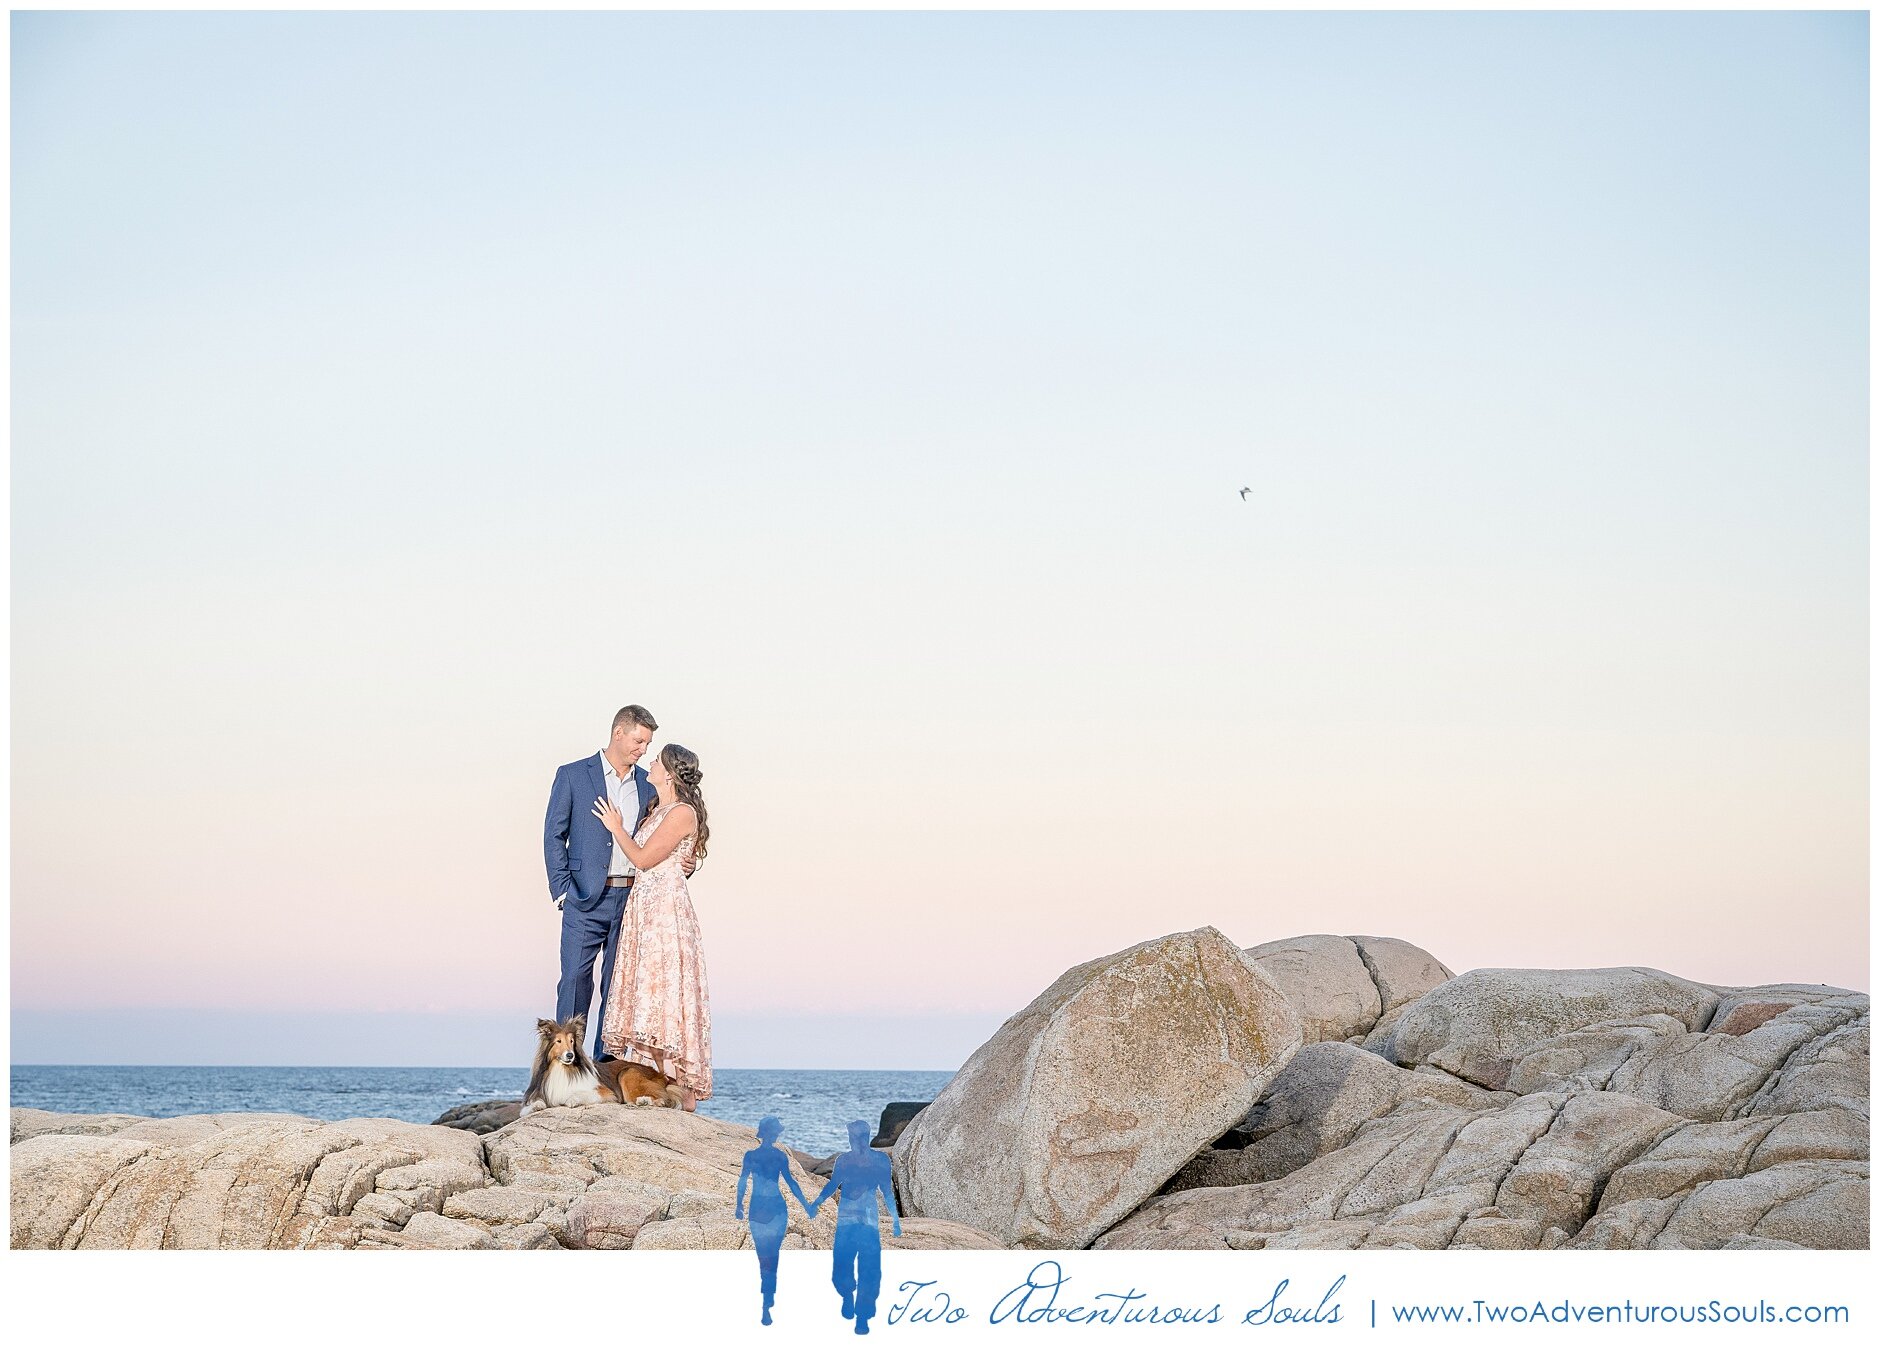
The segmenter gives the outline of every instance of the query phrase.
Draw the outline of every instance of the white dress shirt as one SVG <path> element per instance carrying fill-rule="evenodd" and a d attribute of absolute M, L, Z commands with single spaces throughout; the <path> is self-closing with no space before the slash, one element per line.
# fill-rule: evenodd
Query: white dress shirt
<path fill-rule="evenodd" d="M 627 834 L 632 834 L 639 807 L 637 789 L 631 767 L 624 778 L 616 773 L 604 749 L 600 754 L 608 799 L 621 813 Z M 637 872 L 616 840 L 611 843 L 612 855 L 608 872 L 608 877 L 631 876 Z"/>

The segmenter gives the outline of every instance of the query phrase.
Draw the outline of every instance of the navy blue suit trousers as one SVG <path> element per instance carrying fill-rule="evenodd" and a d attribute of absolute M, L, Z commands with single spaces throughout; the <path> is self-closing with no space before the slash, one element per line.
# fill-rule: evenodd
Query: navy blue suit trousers
<path fill-rule="evenodd" d="M 606 1009 L 614 968 L 620 926 L 630 887 L 608 888 L 597 902 L 584 907 L 566 901 L 563 906 L 560 951 L 561 975 L 556 998 L 556 1018 L 563 1021 L 588 1014 L 594 993 L 594 965 L 598 954 L 601 963 L 600 1012 L 591 1018 L 587 1031 L 589 1052 L 598 1059 L 605 1055 L 598 1030 Z"/>

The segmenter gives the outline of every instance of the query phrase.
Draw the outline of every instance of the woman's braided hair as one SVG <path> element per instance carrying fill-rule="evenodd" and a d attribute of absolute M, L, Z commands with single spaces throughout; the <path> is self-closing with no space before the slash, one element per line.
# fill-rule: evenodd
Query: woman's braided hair
<path fill-rule="evenodd" d="M 695 862 L 701 862 L 706 858 L 709 832 L 706 809 L 700 789 L 702 775 L 697 755 L 689 749 L 670 742 L 661 749 L 659 760 L 672 777 L 676 799 L 693 809 L 697 824 L 691 856 Z"/>

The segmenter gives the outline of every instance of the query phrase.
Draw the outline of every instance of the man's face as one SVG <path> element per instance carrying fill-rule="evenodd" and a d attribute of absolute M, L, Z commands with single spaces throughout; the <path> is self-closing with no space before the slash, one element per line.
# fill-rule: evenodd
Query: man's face
<path fill-rule="evenodd" d="M 624 733 L 623 740 L 623 755 L 630 763 L 637 763 L 645 754 L 648 749 L 653 735 L 650 729 L 637 725 Z"/>

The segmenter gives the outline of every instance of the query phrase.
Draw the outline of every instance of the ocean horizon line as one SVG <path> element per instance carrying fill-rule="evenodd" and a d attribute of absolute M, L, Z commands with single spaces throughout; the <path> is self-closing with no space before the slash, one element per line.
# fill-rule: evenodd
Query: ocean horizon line
<path fill-rule="evenodd" d="M 189 1070 L 217 1070 L 224 1069 L 277 1071 L 282 1070 L 322 1071 L 371 1070 L 400 1071 L 493 1071 L 528 1070 L 530 1063 L 257 1063 L 110 1062 L 89 1061 L 65 1063 L 11 1062 L 11 1069 L 49 1069 L 94 1068 L 106 1069 L 143 1068 Z M 835 1072 L 932 1075 L 954 1073 L 958 1068 L 933 1067 L 787 1066 L 716 1065 L 714 1072 L 826 1073 Z"/>
<path fill-rule="evenodd" d="M 234 1064 L 11 1064 L 9 1108 L 43 1110 L 65 1115 L 155 1118 L 206 1115 L 294 1115 L 327 1121 L 361 1118 L 390 1118 L 416 1124 L 434 1124 L 448 1112 L 519 1102 L 528 1083 L 528 1066 L 325 1066 Z M 955 1078 L 951 1070 L 715 1067 L 713 1095 L 700 1102 L 699 1114 L 719 1122 L 753 1129 L 766 1116 L 781 1117 L 789 1146 L 824 1154 L 847 1147 L 849 1123 L 859 1119 L 876 1129 L 890 1104 L 930 1101 Z"/>
<path fill-rule="evenodd" d="M 529 1066 L 538 1042 L 536 1010 L 511 1006 L 441 1011 L 246 1009 L 222 1007 L 110 1007 L 82 1011 L 21 1007 L 11 1008 L 10 1062 L 47 1066 L 449 1067 L 454 1066 Z M 1009 1012 L 836 1012 L 744 1011 L 714 1008 L 712 1023 L 713 1066 L 776 1070 L 841 1071 L 954 1071 L 1009 1019 Z"/>

